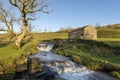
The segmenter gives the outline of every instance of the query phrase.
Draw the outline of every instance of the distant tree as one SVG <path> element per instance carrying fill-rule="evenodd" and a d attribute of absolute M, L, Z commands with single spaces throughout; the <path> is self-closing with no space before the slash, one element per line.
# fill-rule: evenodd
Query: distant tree
<path fill-rule="evenodd" d="M 33 23 L 29 23 L 28 26 L 28 32 L 30 33 L 34 30 L 35 26 L 33 25 L 31 24 Z"/>
<path fill-rule="evenodd" d="M 17 8 L 21 14 L 22 26 L 23 24 L 22 28 L 22 32 L 21 33 L 17 38 L 15 42 L 15 44 L 19 49 L 21 46 L 22 41 L 26 34 L 28 30 L 27 29 L 29 20 L 35 20 L 35 17 L 31 15 L 35 14 L 34 15 L 36 14 L 34 13 L 40 12 L 45 13 L 49 13 L 49 11 L 45 9 L 48 7 L 48 4 L 45 3 L 45 0 L 9 0 L 10 4 Z"/>

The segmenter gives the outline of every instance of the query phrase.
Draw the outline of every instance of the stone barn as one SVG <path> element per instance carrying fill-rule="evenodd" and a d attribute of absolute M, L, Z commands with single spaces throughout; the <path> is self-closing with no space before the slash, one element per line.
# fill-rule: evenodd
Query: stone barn
<path fill-rule="evenodd" d="M 97 31 L 92 25 L 89 25 L 85 26 L 81 28 L 79 28 L 68 33 L 68 37 L 71 38 L 75 39 L 75 38 L 79 39 L 92 40 L 97 40 Z"/>

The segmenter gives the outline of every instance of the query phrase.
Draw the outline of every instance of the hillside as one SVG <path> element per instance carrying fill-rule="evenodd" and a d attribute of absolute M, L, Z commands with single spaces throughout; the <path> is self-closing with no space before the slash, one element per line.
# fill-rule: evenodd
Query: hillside
<path fill-rule="evenodd" d="M 98 38 L 120 38 L 120 24 L 111 24 L 113 25 L 109 25 L 96 27 L 97 31 L 97 34 Z M 65 28 L 67 29 L 63 29 L 59 31 L 56 32 L 61 33 L 67 33 L 71 31 L 78 29 L 76 28 L 68 28 L 70 29 Z"/>
<path fill-rule="evenodd" d="M 109 25 L 105 26 L 97 27 L 96 28 L 98 32 L 98 38 L 120 38 L 120 24 L 112 24 L 114 25 Z"/>

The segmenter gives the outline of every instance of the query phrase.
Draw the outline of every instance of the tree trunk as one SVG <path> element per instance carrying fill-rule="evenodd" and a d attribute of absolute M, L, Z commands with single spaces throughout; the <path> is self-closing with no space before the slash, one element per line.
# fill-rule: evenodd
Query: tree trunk
<path fill-rule="evenodd" d="M 27 32 L 27 26 L 24 26 L 22 32 L 23 33 L 18 36 L 16 41 L 15 42 L 16 47 L 17 45 L 17 48 L 20 48 L 21 46 L 22 41 L 25 36 Z"/>
<path fill-rule="evenodd" d="M 28 23 L 26 19 L 25 6 L 23 3 L 23 8 L 21 12 L 22 14 L 22 22 L 23 24 L 22 33 L 18 36 L 16 41 L 15 42 L 16 47 L 17 45 L 17 48 L 20 48 L 22 43 L 22 41 L 25 36 L 27 32 L 27 27 Z"/>

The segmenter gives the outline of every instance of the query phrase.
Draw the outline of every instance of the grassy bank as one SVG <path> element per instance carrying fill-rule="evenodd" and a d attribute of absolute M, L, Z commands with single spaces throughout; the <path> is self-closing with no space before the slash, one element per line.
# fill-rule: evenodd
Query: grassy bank
<path fill-rule="evenodd" d="M 109 25 L 98 27 L 96 27 L 97 31 L 98 38 L 120 38 L 120 24 L 111 24 L 113 25 Z"/>
<path fill-rule="evenodd" d="M 97 33 L 98 31 L 98 38 L 120 38 L 120 30 L 118 29 L 119 30 L 115 29 L 98 29 Z M 104 36 L 104 34 L 105 34 L 105 35 Z"/>
<path fill-rule="evenodd" d="M 44 40 L 48 40 L 52 41 L 58 45 L 59 45 L 59 48 L 56 50 L 54 52 L 61 55 L 70 57 L 76 62 L 84 65 L 93 70 L 97 70 L 98 69 L 103 70 L 103 69 L 107 71 L 112 74 L 116 74 L 116 72 L 117 71 L 119 70 L 120 64 L 120 55 L 118 55 L 117 49 L 119 49 L 120 45 L 120 38 L 98 38 L 98 42 L 94 41 L 85 41 L 81 40 L 70 42 L 72 41 L 66 40 L 68 37 L 67 33 L 61 33 L 55 32 L 57 33 L 33 33 L 31 34 L 32 38 L 29 40 L 25 40 L 23 45 L 21 49 L 16 50 L 13 46 L 14 46 L 14 42 L 4 41 L 0 41 L 0 71 L 5 71 L 5 74 L 10 73 L 14 73 L 16 65 L 19 65 L 24 64 L 26 59 L 29 54 L 33 54 L 39 51 L 36 48 L 37 43 L 40 41 Z M 52 40 L 56 38 L 60 38 L 55 40 Z M 2 67 L 1 65 L 2 63 L 3 65 Z M 4 70 L 3 68 L 4 65 Z M 111 71 L 116 71 L 114 72 Z M 112 50 L 111 48 L 112 46 Z M 67 42 L 64 42 L 65 41 Z"/>
<path fill-rule="evenodd" d="M 4 71 L 4 74 L 11 73 L 15 71 L 15 69 L 16 65 L 23 64 L 24 64 L 26 59 L 29 54 L 33 54 L 38 52 L 38 49 L 37 51 L 36 46 L 39 41 L 46 40 L 50 40 L 56 38 L 60 38 L 64 39 L 67 38 L 67 33 L 34 33 L 30 34 L 31 38 L 28 40 L 29 39 L 24 40 L 23 45 L 21 48 L 22 49 L 17 49 L 17 51 L 14 47 L 14 42 L 8 41 L 4 38 L 4 35 L 0 36 L 1 37 L 0 40 L 1 38 L 0 45 L 0 66 L 1 70 L 0 68 L 0 73 L 3 73 Z"/>
<path fill-rule="evenodd" d="M 36 46 L 39 41 L 46 40 L 50 40 L 55 38 L 59 38 L 63 39 L 67 38 L 67 33 L 61 33 L 63 34 L 59 33 L 35 33 L 31 34 L 32 38 L 28 41 L 26 41 L 28 42 L 24 41 L 25 42 L 27 43 L 23 43 L 25 44 L 21 47 L 22 48 L 17 50 L 15 49 L 14 48 L 14 42 L 6 41 L 7 42 L 1 41 L 0 44 L 0 60 L 1 60 L 5 61 L 2 59 L 6 59 L 5 60 L 10 57 L 14 57 L 12 58 L 18 57 L 23 54 L 25 54 L 34 53 L 38 51 L 37 49 L 36 51 Z"/>
<path fill-rule="evenodd" d="M 101 42 L 94 41 L 82 40 L 72 40 L 74 39 L 61 40 L 57 39 L 59 40 L 55 40 L 52 42 L 56 42 L 54 43 L 58 44 L 59 48 L 55 49 L 54 52 L 55 53 L 59 54 L 59 55 L 71 57 L 73 61 L 75 61 L 77 63 L 82 64 L 89 68 L 89 69 L 96 70 L 103 70 L 109 73 L 110 75 L 113 71 L 119 74 L 119 75 L 115 77 L 120 78 L 120 54 L 118 50 L 118 47 L 120 50 L 120 47 L 111 46 L 108 44 Z"/>

